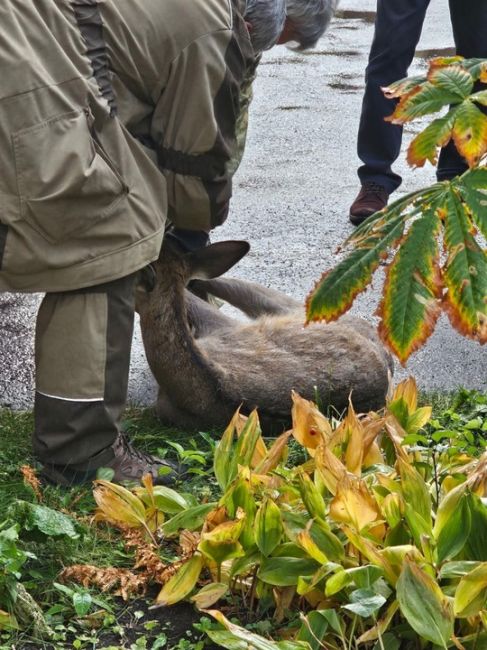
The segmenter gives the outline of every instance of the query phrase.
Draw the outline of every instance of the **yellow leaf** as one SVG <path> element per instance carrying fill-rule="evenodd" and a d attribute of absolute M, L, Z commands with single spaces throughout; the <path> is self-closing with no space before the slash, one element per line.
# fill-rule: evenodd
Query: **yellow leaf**
<path fill-rule="evenodd" d="M 375 499 L 369 492 L 364 482 L 357 480 L 353 481 L 347 478 L 341 481 L 338 485 L 336 494 L 330 505 L 330 515 L 335 521 L 351 525 L 359 532 L 372 523 L 380 519 L 380 513 L 378 505 Z"/>
<path fill-rule="evenodd" d="M 324 554 L 313 540 L 310 535 L 308 531 L 303 531 L 297 534 L 297 542 L 308 554 L 311 557 L 320 563 L 323 564 L 327 563 L 329 560 L 325 554 Z"/>
<path fill-rule="evenodd" d="M 328 447 L 321 445 L 316 450 L 315 458 L 316 468 L 325 486 L 332 494 L 336 493 L 338 482 L 342 480 L 347 476 L 347 472 L 346 468 L 336 456 L 332 452 Z"/>
<path fill-rule="evenodd" d="M 296 440 L 307 449 L 311 456 L 314 456 L 315 450 L 321 443 L 326 442 L 332 433 L 331 426 L 327 418 L 321 413 L 313 402 L 304 399 L 293 391 L 292 394 L 293 405 L 292 410 L 292 420 L 293 424 L 292 433 Z"/>
<path fill-rule="evenodd" d="M 168 606 L 176 603 L 182 600 L 192 591 L 196 584 L 204 564 L 204 560 L 202 556 L 197 553 L 181 566 L 177 573 L 165 584 L 156 599 L 156 603 L 161 606 Z"/>
<path fill-rule="evenodd" d="M 409 378 L 400 382 L 394 391 L 392 401 L 398 400 L 402 398 L 407 405 L 410 412 L 415 411 L 417 407 L 417 396 L 418 394 L 416 382 L 413 377 L 409 377 Z"/>
<path fill-rule="evenodd" d="M 292 431 L 287 431 L 282 434 L 276 439 L 264 458 L 262 460 L 255 469 L 255 472 L 260 475 L 265 475 L 272 471 L 277 467 L 284 455 L 287 449 L 287 444 L 291 435 Z"/>
<path fill-rule="evenodd" d="M 103 480 L 96 480 L 93 495 L 98 506 L 98 509 L 95 516 L 97 520 L 104 520 L 117 524 L 121 523 L 129 527 L 137 528 L 140 527 L 146 527 L 147 514 L 143 502 L 131 492 L 122 486 Z"/>
<path fill-rule="evenodd" d="M 217 582 L 206 585 L 189 599 L 196 604 L 197 609 L 205 609 L 213 605 L 229 591 L 229 586 L 226 584 Z"/>
<path fill-rule="evenodd" d="M 357 476 L 361 476 L 364 448 L 364 433 L 362 425 L 354 410 L 351 402 L 350 402 L 348 411 L 344 421 L 345 428 L 348 435 L 348 440 L 345 455 L 345 464 L 349 472 Z"/>
<path fill-rule="evenodd" d="M 461 578 L 455 593 L 454 604 L 454 612 L 456 616 L 463 617 L 468 617 L 477 615 L 479 611 L 485 609 L 485 603 L 487 596 L 487 561 L 483 563 Z"/>

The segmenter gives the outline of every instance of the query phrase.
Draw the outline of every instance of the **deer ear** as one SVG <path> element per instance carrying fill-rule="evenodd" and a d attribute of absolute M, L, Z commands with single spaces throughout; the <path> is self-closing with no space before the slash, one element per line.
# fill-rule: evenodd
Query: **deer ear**
<path fill-rule="evenodd" d="M 222 275 L 236 264 L 248 253 L 250 246 L 247 241 L 224 241 L 215 243 L 187 254 L 187 258 L 190 268 L 190 279 L 198 279 L 202 280 L 215 278 Z"/>

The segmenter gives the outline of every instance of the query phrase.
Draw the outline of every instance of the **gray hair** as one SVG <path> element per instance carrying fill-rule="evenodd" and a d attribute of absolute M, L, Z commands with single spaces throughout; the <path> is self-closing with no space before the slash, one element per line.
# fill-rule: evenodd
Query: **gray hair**
<path fill-rule="evenodd" d="M 325 31 L 333 15 L 338 4 L 338 0 L 286 0 L 286 10 L 287 16 L 292 24 L 293 30 L 300 49 L 306 49 L 315 46 L 318 40 Z"/>
<path fill-rule="evenodd" d="M 277 41 L 284 27 L 286 16 L 286 0 L 247 0 L 247 6 L 245 14 L 245 18 L 252 26 L 250 34 L 252 44 L 255 51 L 260 52 L 271 48 Z"/>

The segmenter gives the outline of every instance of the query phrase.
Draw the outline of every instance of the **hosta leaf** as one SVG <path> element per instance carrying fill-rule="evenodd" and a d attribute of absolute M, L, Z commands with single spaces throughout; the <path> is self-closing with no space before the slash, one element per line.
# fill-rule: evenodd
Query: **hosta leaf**
<path fill-rule="evenodd" d="M 424 639 L 428 640 L 442 648 L 448 648 L 448 643 L 453 633 L 454 618 L 451 604 L 438 585 L 432 578 L 413 562 L 406 558 L 402 572 L 397 584 L 397 596 L 402 613 L 416 633 Z"/>
<path fill-rule="evenodd" d="M 229 484 L 235 477 L 237 473 L 236 463 L 232 462 L 235 434 L 237 428 L 241 423 L 241 416 L 238 410 L 234 415 L 216 446 L 214 454 L 214 473 L 219 485 L 222 490 L 225 490 Z"/>
<path fill-rule="evenodd" d="M 475 166 L 487 150 L 487 116 L 472 102 L 467 100 L 458 107 L 455 114 L 455 121 L 452 133 L 453 140 L 458 151 L 467 161 L 470 167 Z"/>
<path fill-rule="evenodd" d="M 396 107 L 393 114 L 385 120 L 397 124 L 403 124 L 421 116 L 440 111 L 443 107 L 452 104 L 458 103 L 461 100 L 457 94 L 443 89 L 436 86 L 430 82 L 426 82 L 415 88 L 408 95 L 403 95 Z"/>
<path fill-rule="evenodd" d="M 329 627 L 328 619 L 319 612 L 321 611 L 311 611 L 307 616 L 303 618 L 301 627 L 296 637 L 297 640 L 307 642 L 312 650 L 321 650 L 323 646 L 321 642 L 325 636 L 325 635 Z"/>
<path fill-rule="evenodd" d="M 470 506 L 471 520 L 471 531 L 464 548 L 465 558 L 469 560 L 483 561 L 487 562 L 487 506 L 476 494 L 471 494 Z"/>
<path fill-rule="evenodd" d="M 321 564 L 310 558 L 279 557 L 277 558 L 267 558 L 262 561 L 258 576 L 262 581 L 274 586 L 297 586 L 299 576 L 306 576 L 311 577 L 319 568 Z"/>
<path fill-rule="evenodd" d="M 487 563 L 483 563 L 461 578 L 455 593 L 454 606 L 455 615 L 461 617 L 467 617 L 476 615 L 482 609 L 484 609 L 487 598 Z"/>
<path fill-rule="evenodd" d="M 401 486 L 406 508 L 405 516 L 409 524 L 408 512 L 418 515 L 418 519 L 421 523 L 421 527 L 420 534 L 424 534 L 428 536 L 432 536 L 432 518 L 431 513 L 432 507 L 431 498 L 428 487 L 419 472 L 410 464 L 401 458 L 398 458 L 397 463 L 401 479 Z M 418 545 L 421 541 L 417 539 Z"/>
<path fill-rule="evenodd" d="M 454 557 L 462 550 L 469 536 L 471 527 L 470 496 L 464 483 L 449 492 L 442 500 L 438 509 L 433 533 L 437 541 L 438 561 L 441 563 Z"/>
<path fill-rule="evenodd" d="M 437 88 L 457 97 L 457 101 L 462 100 L 469 96 L 473 89 L 474 81 L 470 72 L 461 66 L 457 65 L 449 65 L 445 67 L 433 68 L 428 76 L 429 81 L 434 84 Z"/>
<path fill-rule="evenodd" d="M 325 520 L 326 516 L 326 506 L 323 497 L 318 489 L 307 473 L 301 471 L 298 475 L 298 484 L 301 497 L 311 518 L 319 517 Z"/>
<path fill-rule="evenodd" d="M 229 585 L 222 583 L 211 583 L 206 585 L 189 599 L 196 604 L 197 609 L 206 609 L 213 605 L 229 591 Z"/>
<path fill-rule="evenodd" d="M 451 561 L 453 562 L 448 562 L 443 565 L 439 573 L 439 579 L 441 580 L 446 579 L 461 578 L 474 569 L 480 566 L 481 563 L 476 561 Z"/>
<path fill-rule="evenodd" d="M 164 523 L 162 527 L 163 534 L 167 537 L 177 534 L 179 530 L 184 529 L 191 530 L 189 531 L 195 530 L 202 525 L 207 515 L 217 506 L 216 502 L 215 502 L 194 506 L 176 515 Z"/>
<path fill-rule="evenodd" d="M 380 518 L 380 511 L 376 500 L 368 490 L 366 484 L 362 481 L 352 481 L 348 479 L 343 479 L 338 485 L 336 494 L 330 505 L 330 515 L 335 521 L 353 526 L 358 533 L 366 527 Z"/>
<path fill-rule="evenodd" d="M 329 321 L 337 318 L 348 309 L 357 295 L 365 289 L 382 258 L 392 244 L 401 236 L 404 229 L 404 223 L 402 215 L 400 215 L 385 221 L 365 238 L 360 245 L 333 269 L 325 273 L 307 299 L 307 321 L 325 320 Z"/>
<path fill-rule="evenodd" d="M 332 433 L 331 426 L 327 418 L 322 414 L 314 403 L 303 398 L 293 390 L 291 394 L 293 403 L 292 410 L 292 435 L 313 457 L 316 448 L 330 437 Z"/>
<path fill-rule="evenodd" d="M 413 139 L 409 146 L 407 154 L 407 160 L 410 166 L 415 167 L 423 167 L 427 159 L 434 166 L 437 162 L 437 152 L 439 147 L 446 146 L 450 139 L 454 123 L 455 113 L 455 109 L 452 109 L 446 116 L 438 118 L 432 122 L 420 133 Z"/>
<path fill-rule="evenodd" d="M 342 607 L 363 618 L 367 618 L 379 610 L 386 601 L 386 598 L 369 589 L 358 589 L 350 594 L 350 602 Z"/>
<path fill-rule="evenodd" d="M 198 545 L 198 550 L 202 552 L 204 555 L 220 565 L 224 561 L 244 555 L 244 551 L 238 540 L 243 528 L 244 520 L 243 519 L 236 521 L 228 521 L 218 525 L 212 530 L 206 533 L 202 533 L 201 540 Z"/>
<path fill-rule="evenodd" d="M 257 512 L 255 519 L 255 541 L 259 549 L 265 557 L 270 555 L 280 543 L 283 532 L 283 526 L 279 507 L 270 499 L 265 499 Z"/>
<path fill-rule="evenodd" d="M 183 496 L 174 490 L 165 486 L 154 486 L 150 495 L 146 488 L 139 488 L 135 489 L 135 494 L 143 501 L 146 506 L 153 504 L 160 510 L 165 513 L 172 514 L 178 513 L 188 508 L 189 504 Z"/>
<path fill-rule="evenodd" d="M 147 516 L 145 507 L 142 501 L 130 491 L 122 486 L 103 480 L 96 480 L 93 495 L 98 506 L 98 510 L 95 518 L 126 525 L 130 527 L 143 527 L 146 523 Z"/>
<path fill-rule="evenodd" d="M 473 220 L 486 239 L 487 237 L 487 167 L 482 167 L 470 170 L 461 176 L 456 182 L 456 189 L 461 195 Z"/>
<path fill-rule="evenodd" d="M 412 352 L 422 345 L 432 332 L 440 312 L 438 298 L 441 288 L 441 282 L 437 271 L 438 248 L 437 237 L 440 225 L 440 221 L 432 206 L 425 211 L 423 216 L 414 222 L 388 270 L 383 296 L 379 312 L 382 320 L 379 329 L 380 335 L 404 364 Z"/>
<path fill-rule="evenodd" d="M 244 647 L 240 644 L 245 642 L 245 646 L 254 650 L 311 650 L 306 642 L 277 642 L 269 640 L 231 622 L 219 610 L 206 610 L 206 613 L 210 615 L 225 627 L 228 632 L 234 638 L 228 637 L 216 636 L 209 632 L 210 637 L 222 644 L 230 650 L 239 650 Z M 227 643 L 231 641 L 230 645 Z"/>
<path fill-rule="evenodd" d="M 157 604 L 163 606 L 168 606 L 177 603 L 183 599 L 194 589 L 204 564 L 203 558 L 200 554 L 196 553 L 188 561 L 183 564 L 177 572 L 163 587 L 156 599 Z"/>
<path fill-rule="evenodd" d="M 448 257 L 443 270 L 444 281 L 448 291 L 445 298 L 447 311 L 453 326 L 466 336 L 477 339 L 480 343 L 487 341 L 487 257 L 471 234 L 471 225 L 463 203 L 459 199 L 453 189 L 448 196 L 445 213 L 445 232 L 444 239 Z"/>

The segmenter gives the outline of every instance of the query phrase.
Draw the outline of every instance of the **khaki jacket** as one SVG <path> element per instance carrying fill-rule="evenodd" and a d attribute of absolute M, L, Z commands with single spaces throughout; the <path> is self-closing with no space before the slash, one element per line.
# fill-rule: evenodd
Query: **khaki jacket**
<path fill-rule="evenodd" d="M 0 259 L 0 291 L 64 291 L 102 283 L 132 273 L 157 257 L 167 217 L 179 227 L 210 230 L 226 218 L 231 190 L 231 178 L 241 154 L 244 137 L 235 133 L 247 121 L 242 116 L 256 62 L 242 15 L 246 0 L 2 0 L 0 7 Z"/>

